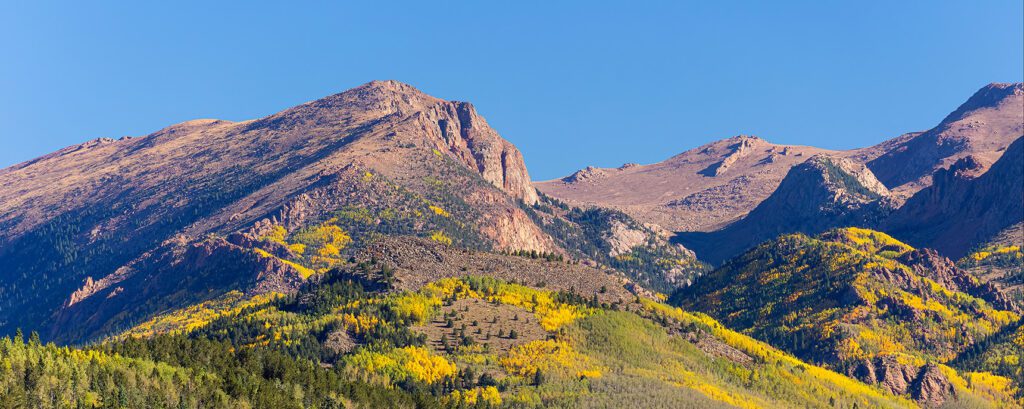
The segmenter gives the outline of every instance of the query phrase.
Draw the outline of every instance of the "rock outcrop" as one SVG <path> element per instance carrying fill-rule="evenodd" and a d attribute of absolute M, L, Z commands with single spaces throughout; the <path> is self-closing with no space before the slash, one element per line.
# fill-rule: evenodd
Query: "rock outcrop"
<path fill-rule="evenodd" d="M 765 142 L 754 136 L 741 136 L 734 138 L 738 141 L 729 147 L 730 151 L 724 157 L 721 161 L 713 164 L 699 173 L 706 176 L 722 176 L 730 167 L 741 159 L 751 154 L 755 147 L 755 142 Z M 776 155 L 772 152 L 758 163 L 764 164 L 773 162 Z"/>
<path fill-rule="evenodd" d="M 423 112 L 419 120 L 425 128 L 436 125 L 439 135 L 434 141 L 434 148 L 442 152 L 447 152 L 470 168 L 477 170 L 483 179 L 529 205 L 536 204 L 538 197 L 525 166 L 522 155 L 514 145 L 500 137 L 477 112 L 472 104 L 465 102 L 443 102 Z"/>
<path fill-rule="evenodd" d="M 952 260 L 941 255 L 937 251 L 930 249 L 915 249 L 899 256 L 898 261 L 912 268 L 917 275 L 928 278 L 951 290 L 964 292 L 983 299 L 998 309 L 1004 310 L 1019 311 L 1019 308 L 1005 293 L 1001 291 L 992 283 L 979 281 L 977 277 L 962 269 L 958 268 Z"/>
<path fill-rule="evenodd" d="M 908 396 L 924 407 L 929 408 L 936 408 L 955 396 L 955 391 L 950 381 L 935 364 L 928 364 L 918 367 L 900 362 L 895 356 L 880 356 L 871 360 L 867 360 L 859 366 L 849 375 L 869 384 L 874 384 L 887 391 L 896 395 Z"/>

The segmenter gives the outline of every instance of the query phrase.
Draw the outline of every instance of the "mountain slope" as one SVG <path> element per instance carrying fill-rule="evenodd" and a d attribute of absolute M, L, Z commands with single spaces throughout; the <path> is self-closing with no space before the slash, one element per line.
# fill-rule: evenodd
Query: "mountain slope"
<path fill-rule="evenodd" d="M 981 166 L 974 156 L 965 156 L 948 169 L 937 171 L 933 177 L 933 184 L 913 196 L 883 224 L 883 229 L 895 236 L 916 246 L 933 248 L 952 258 L 961 258 L 974 247 L 989 240 L 1002 231 L 1024 220 L 1024 185 L 1021 180 L 1024 173 L 1024 137 L 1019 137 L 1005 150 L 1000 158 L 980 176 L 973 177 Z"/>
<path fill-rule="evenodd" d="M 471 406 L 480 400 L 520 407 L 606 407 L 611 406 L 664 408 L 833 406 L 886 407 L 912 407 L 912 403 L 830 371 L 800 361 L 769 346 L 728 330 L 705 315 L 691 314 L 645 298 L 624 298 L 592 288 L 580 293 L 563 288 L 537 289 L 484 277 L 447 278 L 428 283 L 416 291 L 383 294 L 366 290 L 346 273 L 330 273 L 308 283 L 294 296 L 252 303 L 247 309 L 231 309 L 210 320 L 178 322 L 179 311 L 159 317 L 153 323 L 96 347 L 105 352 L 146 359 L 164 355 L 173 365 L 192 361 L 164 351 L 185 339 L 228 344 L 246 356 L 288 352 L 319 367 L 395 391 L 422 392 L 439 398 L 443 407 Z M 210 356 L 196 361 L 217 361 L 224 352 L 216 348 Z"/>
<path fill-rule="evenodd" d="M 538 189 L 550 196 L 578 205 L 597 205 L 621 210 L 644 222 L 656 224 L 670 231 L 708 231 L 725 225 L 749 211 L 774 190 L 790 167 L 802 162 L 814 155 L 828 151 L 811 147 L 778 145 L 753 136 L 737 136 L 712 143 L 684 152 L 659 163 L 648 165 L 628 164 L 616 169 L 588 168 L 561 179 L 534 183 Z"/>
<path fill-rule="evenodd" d="M 257 120 L 236 123 L 206 120 L 183 123 L 140 138 L 93 141 L 0 171 L 0 263 L 9 267 L 1 281 L 10 312 L 24 310 L 23 305 L 36 304 L 35 314 L 0 314 L 0 326 L 6 330 L 37 325 L 62 304 L 74 308 L 70 295 L 81 284 L 144 282 L 146 287 L 125 294 L 147 300 L 157 293 L 181 292 L 184 297 L 196 297 L 197 292 L 151 285 L 155 275 L 175 280 L 170 272 L 154 272 L 176 265 L 179 276 L 205 269 L 206 263 L 244 243 L 200 239 L 209 233 L 224 235 L 249 228 L 251 237 L 262 236 L 269 225 L 277 223 L 291 229 L 310 224 L 349 199 L 381 201 L 392 195 L 384 183 L 348 192 L 348 197 L 331 196 L 369 174 L 380 174 L 401 186 L 407 204 L 420 200 L 424 212 L 430 203 L 463 207 L 466 222 L 489 227 L 478 231 L 477 246 L 553 250 L 553 246 L 519 209 L 516 200 L 537 201 L 519 153 L 485 124 L 469 104 L 445 101 L 430 97 L 403 83 L 375 82 Z M 218 279 L 230 282 L 227 286 L 197 281 L 213 290 L 266 279 L 291 282 L 303 272 L 287 264 L 236 269 Z M 429 191 L 423 179 L 430 176 L 460 185 L 459 196 Z M 129 289 L 123 285 L 95 295 L 110 298 Z M 202 247 L 197 255 L 188 249 Z M 144 271 L 149 277 L 134 277 Z"/>
<path fill-rule="evenodd" d="M 1024 133 L 1024 83 L 993 83 L 982 88 L 978 91 L 934 128 L 909 137 L 885 142 L 875 147 L 867 148 L 862 153 L 868 165 L 883 183 L 901 197 L 907 197 L 922 188 L 930 185 L 929 177 L 937 170 L 949 167 L 966 156 L 973 156 L 983 169 L 997 160 L 1001 150 Z"/>
<path fill-rule="evenodd" d="M 565 248 L 535 223 L 532 209 L 540 203 L 518 150 L 492 130 L 469 103 L 440 100 L 396 81 L 375 81 L 342 93 L 307 103 L 258 120 L 239 122 L 208 120 L 189 121 L 140 138 L 102 139 L 69 148 L 0 171 L 0 265 L 7 267 L 0 275 L 0 331 L 10 333 L 16 328 L 41 329 L 45 338 L 76 342 L 113 331 L 156 313 L 207 300 L 233 290 L 255 293 L 294 291 L 307 278 L 346 264 L 355 251 L 387 236 L 416 236 L 463 248 L 589 259 L 577 250 Z M 683 249 L 670 248 L 670 257 L 688 257 Z M 638 269 L 657 276 L 661 267 L 654 265 Z M 592 241 L 612 240 L 608 237 L 585 238 Z"/>
<path fill-rule="evenodd" d="M 776 190 L 743 218 L 722 229 L 710 233 L 686 232 L 677 234 L 675 239 L 695 251 L 700 259 L 714 264 L 718 264 L 763 241 L 772 239 L 782 234 L 798 232 L 816 234 L 833 227 L 852 226 L 874 226 L 891 210 L 891 204 L 887 201 L 888 191 L 871 173 L 866 167 L 845 158 L 819 155 L 791 168 Z"/>
<path fill-rule="evenodd" d="M 659 163 L 648 165 L 627 164 L 617 169 L 588 167 L 562 179 L 535 183 L 537 188 L 552 197 L 581 206 L 599 206 L 621 210 L 643 222 L 656 224 L 670 231 L 706 232 L 720 229 L 742 217 L 771 195 L 790 168 L 817 154 L 847 157 L 856 162 L 865 164 L 891 192 L 895 202 L 899 203 L 931 183 L 930 175 L 936 170 L 947 168 L 963 157 L 974 156 L 981 172 L 998 159 L 1006 147 L 1024 132 L 1024 83 L 996 84 L 984 86 L 933 129 L 923 132 L 911 132 L 870 147 L 845 151 L 831 151 L 813 147 L 776 145 L 755 137 L 741 136 L 721 140 L 682 153 Z"/>
<path fill-rule="evenodd" d="M 834 230 L 813 238 L 799 234 L 784 236 L 756 247 L 698 280 L 696 284 L 673 295 L 672 301 L 687 309 L 705 312 L 733 328 L 786 350 L 805 360 L 821 364 L 899 394 L 905 394 L 924 404 L 940 404 L 950 397 L 949 389 L 955 386 L 955 375 L 947 368 L 933 364 L 950 361 L 976 341 L 986 338 L 1019 319 L 1015 306 L 990 284 L 983 284 L 933 251 L 914 249 L 882 233 L 862 229 L 851 228 Z"/>

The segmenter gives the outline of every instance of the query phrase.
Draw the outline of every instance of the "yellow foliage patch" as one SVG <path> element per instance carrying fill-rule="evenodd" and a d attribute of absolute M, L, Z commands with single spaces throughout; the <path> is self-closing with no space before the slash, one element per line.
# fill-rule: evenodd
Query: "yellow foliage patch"
<path fill-rule="evenodd" d="M 580 365 L 585 357 L 578 354 L 566 341 L 552 340 L 538 340 L 517 346 L 509 351 L 508 355 L 500 359 L 501 364 L 509 374 L 525 377 L 533 376 L 538 371 L 545 371 L 555 368 L 572 368 Z"/>
<path fill-rule="evenodd" d="M 493 386 L 477 387 L 466 390 L 456 390 L 449 394 L 447 398 L 449 403 L 459 402 L 468 405 L 475 405 L 479 401 L 485 402 L 493 406 L 501 405 L 502 401 L 501 395 L 497 388 Z"/>
<path fill-rule="evenodd" d="M 430 237 L 430 239 L 436 242 L 446 245 L 452 245 L 452 239 L 446 235 L 441 231 L 435 231 Z"/>
<path fill-rule="evenodd" d="M 268 233 L 261 238 L 263 240 L 284 244 L 285 237 L 287 234 L 287 230 L 282 226 L 278 225 L 274 225 Z"/>
<path fill-rule="evenodd" d="M 396 348 L 384 353 L 361 350 L 357 353 L 346 358 L 346 363 L 352 367 L 366 372 L 384 376 L 393 381 L 413 380 L 430 383 L 453 377 L 457 371 L 456 365 L 443 357 L 434 355 L 425 348 L 409 346 L 410 347 Z"/>
<path fill-rule="evenodd" d="M 218 318 L 237 315 L 244 309 L 251 307 L 268 304 L 283 294 L 277 293 L 268 293 L 246 298 L 240 291 L 231 291 L 217 298 L 154 317 L 134 327 L 115 338 L 133 337 L 138 338 L 146 338 L 158 334 L 166 334 L 187 333 L 203 327 Z"/>
<path fill-rule="evenodd" d="M 429 205 L 428 208 L 436 215 L 438 215 L 444 217 L 450 217 L 450 214 L 444 209 L 438 206 L 434 205 Z"/>
<path fill-rule="evenodd" d="M 306 244 L 296 243 L 288 245 L 288 249 L 294 253 L 298 255 L 302 255 L 304 254 L 306 249 Z"/>
<path fill-rule="evenodd" d="M 476 298 L 522 308 L 533 312 L 542 328 L 548 331 L 553 331 L 594 312 L 588 309 L 574 305 L 559 303 L 553 299 L 550 292 L 538 290 L 518 285 L 495 282 L 494 287 L 489 287 L 484 291 L 474 291 L 466 281 L 453 278 L 446 278 L 428 284 L 415 293 L 406 293 L 394 299 L 391 303 L 393 309 L 400 318 L 423 324 L 445 299 L 456 300 L 466 298 Z"/>

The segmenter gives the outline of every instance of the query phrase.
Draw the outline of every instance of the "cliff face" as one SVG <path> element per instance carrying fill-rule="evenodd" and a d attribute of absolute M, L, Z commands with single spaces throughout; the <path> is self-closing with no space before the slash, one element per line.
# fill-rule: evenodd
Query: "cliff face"
<path fill-rule="evenodd" d="M 695 252 L 703 260 L 717 264 L 760 242 L 771 239 L 781 234 L 797 232 L 815 234 L 834 227 L 853 226 L 873 226 L 892 209 L 887 199 L 889 192 L 872 174 L 865 166 L 841 157 L 818 155 L 792 168 L 773 193 L 745 217 L 723 229 L 708 233 L 678 233 L 676 239 Z"/>
<path fill-rule="evenodd" d="M 975 176 L 981 167 L 978 160 L 971 156 L 965 157 L 949 168 L 935 172 L 932 185 L 914 195 L 884 223 L 884 229 L 895 236 L 913 245 L 932 248 L 951 258 L 962 258 L 973 246 L 987 241 L 1000 232 L 1024 220 L 1024 190 L 1021 179 L 1024 174 L 1024 138 L 1017 138 L 988 170 L 979 176 Z"/>
<path fill-rule="evenodd" d="M 425 111 L 421 120 L 425 133 L 433 133 L 429 126 L 436 124 L 439 135 L 434 135 L 435 147 L 440 150 L 449 152 L 469 167 L 478 171 L 483 179 L 530 206 L 538 202 L 537 192 L 533 187 L 521 154 L 513 145 L 499 136 L 476 111 L 472 104 L 461 102 L 451 102 L 438 105 L 434 109 Z"/>

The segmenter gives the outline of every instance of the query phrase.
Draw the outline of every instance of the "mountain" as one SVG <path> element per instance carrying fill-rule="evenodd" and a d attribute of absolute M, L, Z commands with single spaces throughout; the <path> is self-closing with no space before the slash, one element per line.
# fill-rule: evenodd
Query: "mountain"
<path fill-rule="evenodd" d="M 1024 132 L 1024 83 L 994 83 L 983 87 L 933 129 L 905 134 L 870 147 L 845 151 L 835 151 L 812 147 L 776 145 L 755 137 L 739 136 L 718 141 L 682 153 L 659 163 L 648 165 L 626 164 L 619 168 L 586 168 L 564 178 L 535 183 L 538 189 L 555 198 L 581 206 L 599 206 L 621 210 L 643 222 L 655 224 L 671 231 L 706 232 L 720 229 L 738 220 L 772 194 L 790 168 L 818 154 L 847 157 L 856 162 L 865 164 L 890 191 L 895 203 L 899 203 L 930 184 L 933 172 L 950 166 L 963 157 L 972 156 L 979 165 L 979 173 L 998 159 L 1007 146 Z"/>
<path fill-rule="evenodd" d="M 932 184 L 916 193 L 883 224 L 883 229 L 912 245 L 933 248 L 950 257 L 957 258 L 963 257 L 974 247 L 989 240 L 1004 230 L 1024 221 L 1024 185 L 1021 180 L 1024 173 L 1024 137 L 1018 137 L 984 173 L 977 177 L 982 162 L 973 155 L 963 157 L 947 169 L 941 169 L 935 172 Z"/>
<path fill-rule="evenodd" d="M 0 171 L 0 337 L 0 364 L 0 407 L 731 407 L 1005 407 L 1022 405 L 1020 371 L 1013 366 L 1019 350 L 1020 225 L 1020 185 L 1022 141 L 998 147 L 998 137 L 982 132 L 948 156 L 926 154 L 917 162 L 936 164 L 959 155 L 952 168 L 937 168 L 933 184 L 915 191 L 911 182 L 889 188 L 872 171 L 893 166 L 884 155 L 916 149 L 924 133 L 910 133 L 876 147 L 844 152 L 776 145 L 747 135 L 716 142 L 653 165 L 584 170 L 534 189 L 518 149 L 494 131 L 469 103 L 441 100 L 396 81 L 376 81 L 254 121 L 191 120 L 142 137 L 99 138 Z M 972 98 L 938 133 L 951 135 L 970 118 L 998 123 L 1013 116 L 1003 105 L 1017 95 L 1012 87 Z M 889 228 L 897 238 L 861 227 Z M 955 263 L 946 254 L 967 254 Z"/>
<path fill-rule="evenodd" d="M 175 125 L 143 137 L 93 140 L 0 171 L 0 264 L 6 267 L 0 275 L 0 330 L 10 334 L 15 328 L 40 329 L 46 338 L 75 342 L 110 333 L 160 312 L 211 299 L 234 289 L 248 293 L 292 292 L 310 277 L 348 264 L 352 254 L 385 236 L 415 236 L 458 247 L 488 251 L 520 252 L 585 261 L 595 266 L 608 264 L 617 254 L 595 254 L 596 260 L 578 251 L 581 246 L 600 246 L 618 236 L 591 226 L 598 233 L 566 245 L 534 221 L 542 218 L 567 230 L 582 229 L 578 224 L 536 209 L 541 204 L 518 150 L 494 131 L 469 103 L 440 100 L 396 81 L 377 81 L 252 121 L 197 120 Z M 692 254 L 647 230 L 620 229 L 619 236 L 638 236 L 621 253 L 652 245 L 668 260 L 692 259 Z M 676 266 L 650 264 L 626 270 L 657 279 Z"/>
<path fill-rule="evenodd" d="M 713 232 L 685 232 L 677 234 L 676 239 L 696 252 L 700 258 L 713 264 L 718 264 L 763 241 L 772 239 L 782 234 L 798 232 L 816 234 L 834 227 L 851 226 L 874 226 L 893 209 L 887 198 L 889 192 L 872 174 L 865 166 L 845 158 L 822 155 L 817 155 L 791 168 L 783 180 L 771 195 L 755 207 L 748 215 L 724 228 Z"/>
<path fill-rule="evenodd" d="M 685 309 L 708 313 L 729 327 L 784 349 L 804 360 L 820 364 L 930 406 L 938 406 L 955 394 L 955 378 L 972 374 L 957 374 L 944 365 L 975 343 L 1020 320 L 1016 306 L 991 284 L 984 284 L 932 250 L 917 250 L 883 233 L 857 228 L 834 229 L 813 238 L 800 234 L 787 235 L 757 246 L 696 281 L 695 285 L 679 290 L 670 300 Z"/>
<path fill-rule="evenodd" d="M 648 165 L 626 164 L 619 168 L 587 168 L 561 179 L 534 183 L 545 194 L 576 205 L 594 205 L 621 210 L 646 223 L 653 223 L 671 231 L 709 231 L 723 226 L 742 216 L 771 194 L 791 167 L 815 155 L 829 151 L 810 147 L 773 144 L 758 137 L 741 135 L 712 143 L 684 152 L 659 163 Z"/>
<path fill-rule="evenodd" d="M 949 167 L 963 158 L 971 155 L 981 171 L 999 158 L 1003 149 L 1024 133 L 1024 83 L 993 83 L 982 88 L 935 127 L 925 132 L 907 135 L 858 152 L 858 156 L 865 161 L 878 178 L 898 196 L 907 197 L 930 184 L 929 178 L 935 171 Z"/>

